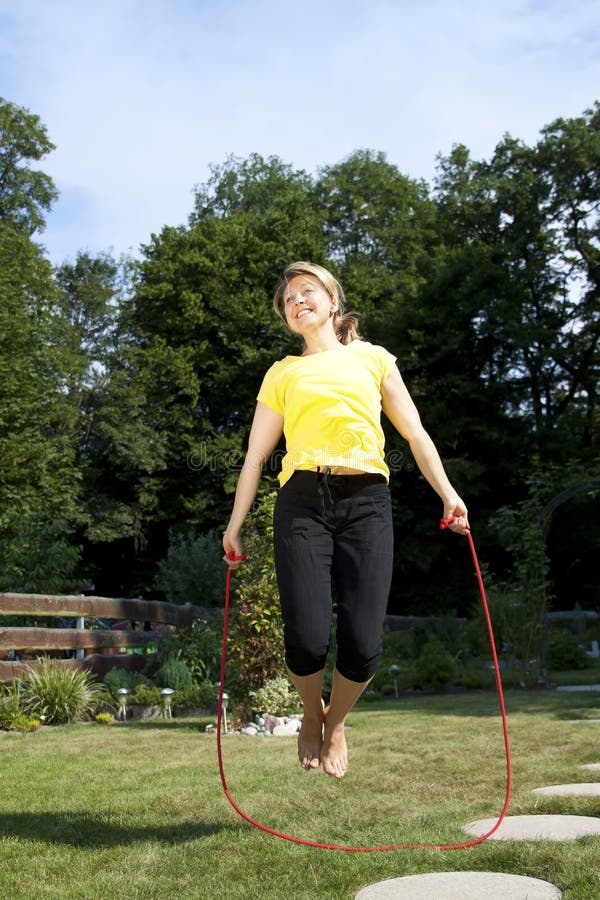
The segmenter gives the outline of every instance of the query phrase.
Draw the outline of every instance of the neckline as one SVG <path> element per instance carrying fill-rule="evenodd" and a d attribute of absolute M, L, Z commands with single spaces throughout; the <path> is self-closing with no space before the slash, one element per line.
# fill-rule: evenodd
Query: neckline
<path fill-rule="evenodd" d="M 288 359 L 303 359 L 322 356 L 326 354 L 345 352 L 357 341 L 355 340 L 345 345 L 340 342 L 338 347 L 321 350 L 310 353 L 297 354 L 297 355 L 288 354 Z"/>

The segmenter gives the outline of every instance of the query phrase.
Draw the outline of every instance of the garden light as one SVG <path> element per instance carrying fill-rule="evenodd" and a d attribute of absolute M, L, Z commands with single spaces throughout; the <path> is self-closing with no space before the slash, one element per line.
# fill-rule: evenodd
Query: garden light
<path fill-rule="evenodd" d="M 119 688 L 116 692 L 119 705 L 117 713 L 117 718 L 119 719 L 126 720 L 127 716 L 127 697 L 129 692 L 127 688 Z"/>
<path fill-rule="evenodd" d="M 172 718 L 172 711 L 171 707 L 172 697 L 174 690 L 171 688 L 163 688 L 161 692 L 163 717 L 170 719 Z"/>
<path fill-rule="evenodd" d="M 222 695 L 222 704 L 223 726 L 223 733 L 227 734 L 228 730 L 227 725 L 227 717 L 226 713 L 229 696 L 225 691 Z"/>
<path fill-rule="evenodd" d="M 394 664 L 389 667 L 389 674 L 393 677 L 394 681 L 394 686 L 395 698 L 399 699 L 398 684 L 396 676 L 400 670 L 398 666 Z"/>

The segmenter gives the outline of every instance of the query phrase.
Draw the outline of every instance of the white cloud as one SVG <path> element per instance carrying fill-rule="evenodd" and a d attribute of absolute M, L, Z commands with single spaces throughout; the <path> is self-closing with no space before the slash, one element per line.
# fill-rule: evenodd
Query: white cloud
<path fill-rule="evenodd" d="M 587 2 L 507 0 L 493 3 L 395 0 L 306 0 L 300 7 L 278 0 L 235 0 L 224 6 L 198 0 L 109 0 L 95 4 L 81 0 L 21 0 L 20 5 L 0 0 L 0 77 L 6 97 L 39 113 L 58 149 L 43 164 L 63 193 L 43 237 L 54 259 L 73 254 L 79 249 L 135 248 L 163 225 L 183 223 L 191 209 L 193 184 L 206 180 L 209 163 L 221 163 L 227 155 L 276 154 L 295 166 L 313 171 L 318 165 L 337 162 L 358 146 L 383 150 L 400 169 L 413 177 L 432 177 L 436 152 L 447 152 L 455 141 L 465 143 L 476 157 L 489 155 L 505 131 L 532 143 L 543 125 L 556 117 L 578 115 L 595 100 L 594 87 L 600 83 L 600 9 Z"/>

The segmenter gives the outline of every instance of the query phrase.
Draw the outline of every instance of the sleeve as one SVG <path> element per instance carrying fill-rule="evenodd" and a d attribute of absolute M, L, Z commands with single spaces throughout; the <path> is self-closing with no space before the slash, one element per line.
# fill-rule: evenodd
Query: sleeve
<path fill-rule="evenodd" d="M 374 348 L 378 365 L 380 380 L 380 384 L 383 384 L 383 382 L 395 364 L 397 358 L 382 346 L 375 346 Z"/>
<path fill-rule="evenodd" d="M 283 416 L 284 412 L 283 389 L 280 367 L 279 363 L 274 363 L 266 373 L 257 396 L 257 400 L 263 403 L 276 412 Z"/>

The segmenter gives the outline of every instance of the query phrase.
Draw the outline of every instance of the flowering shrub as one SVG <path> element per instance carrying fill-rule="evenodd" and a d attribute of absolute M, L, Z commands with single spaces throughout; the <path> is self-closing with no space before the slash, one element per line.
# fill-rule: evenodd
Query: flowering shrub
<path fill-rule="evenodd" d="M 100 724 L 107 724 L 111 723 L 113 718 L 111 714 L 107 712 L 99 712 L 94 717 L 95 721 Z"/>
<path fill-rule="evenodd" d="M 253 713 L 271 714 L 279 716 L 288 715 L 294 712 L 298 712 L 301 706 L 299 697 L 288 678 L 283 674 L 268 681 L 260 688 L 255 691 L 250 691 L 251 708 Z"/>
<path fill-rule="evenodd" d="M 27 732 L 31 732 L 35 731 L 41 727 L 41 721 L 34 717 L 29 717 L 23 714 L 19 714 L 13 719 L 12 728 L 19 731 Z"/>
<path fill-rule="evenodd" d="M 228 675 L 227 684 L 241 684 L 246 691 L 257 690 L 270 680 L 281 674 L 284 670 L 283 630 L 274 565 L 272 544 L 273 530 L 273 510 L 276 497 L 275 491 L 260 496 L 258 505 L 252 514 L 244 541 L 248 559 L 235 573 L 235 596 L 232 600 L 231 623 L 229 633 L 229 648 L 230 668 L 234 671 Z"/>

